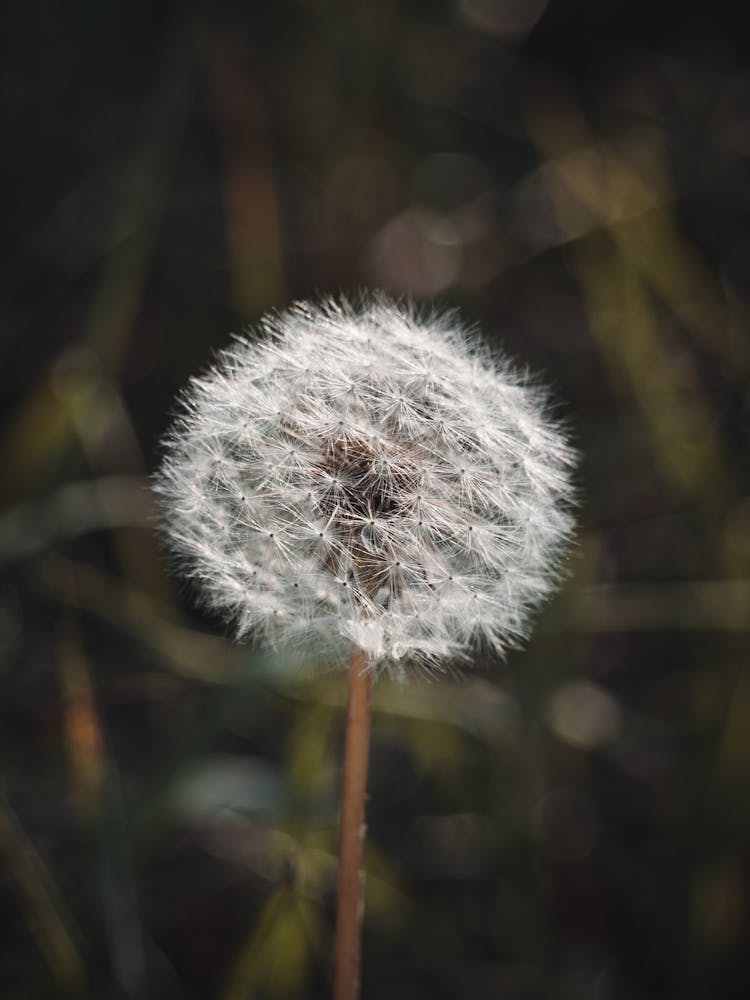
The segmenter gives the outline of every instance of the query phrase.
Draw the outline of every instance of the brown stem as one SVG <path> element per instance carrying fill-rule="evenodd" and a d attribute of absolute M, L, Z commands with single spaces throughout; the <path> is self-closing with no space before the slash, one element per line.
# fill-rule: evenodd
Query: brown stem
<path fill-rule="evenodd" d="M 334 953 L 334 1000 L 355 1000 L 359 995 L 361 938 L 361 926 L 364 909 L 363 889 L 364 885 L 363 859 L 365 831 L 365 803 L 370 729 L 372 676 L 367 656 L 363 651 L 356 649 L 350 661 L 341 804 L 337 893 L 337 914 Z"/>

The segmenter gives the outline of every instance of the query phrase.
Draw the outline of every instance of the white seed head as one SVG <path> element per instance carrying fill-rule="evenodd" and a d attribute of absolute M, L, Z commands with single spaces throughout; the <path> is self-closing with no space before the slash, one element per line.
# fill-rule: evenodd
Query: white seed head
<path fill-rule="evenodd" d="M 375 666 L 403 673 L 404 663 L 434 667 L 467 655 L 475 643 L 485 641 L 498 651 L 524 637 L 530 612 L 554 585 L 560 556 L 571 530 L 569 472 L 574 456 L 546 411 L 545 392 L 481 345 L 451 314 L 422 316 L 381 296 L 355 308 L 346 303 L 302 304 L 262 321 L 260 339 L 238 339 L 207 374 L 192 380 L 182 397 L 182 412 L 165 441 L 166 455 L 154 487 L 162 499 L 164 529 L 184 571 L 196 581 L 206 603 L 232 620 L 239 638 L 254 634 L 275 642 L 302 641 L 324 649 L 334 663 L 343 663 L 354 644 L 364 649 Z"/>

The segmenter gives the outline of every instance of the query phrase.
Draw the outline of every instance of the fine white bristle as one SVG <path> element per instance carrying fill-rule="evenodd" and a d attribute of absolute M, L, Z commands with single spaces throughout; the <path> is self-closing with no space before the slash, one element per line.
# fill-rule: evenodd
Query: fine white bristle
<path fill-rule="evenodd" d="M 465 656 L 478 640 L 500 651 L 524 637 L 530 612 L 554 586 L 561 552 L 573 526 L 570 512 L 572 452 L 546 409 L 544 392 L 467 333 L 453 315 L 424 317 L 381 296 L 357 308 L 331 300 L 319 306 L 300 304 L 262 323 L 264 338 L 236 340 L 208 373 L 191 381 L 182 398 L 182 413 L 165 441 L 166 456 L 154 486 L 162 501 L 164 529 L 183 568 L 196 581 L 207 604 L 233 620 L 238 638 L 253 634 L 275 642 L 302 642 L 325 648 L 334 662 L 343 662 L 354 644 L 368 653 L 375 667 L 390 668 L 401 677 L 409 663 L 431 668 Z"/>

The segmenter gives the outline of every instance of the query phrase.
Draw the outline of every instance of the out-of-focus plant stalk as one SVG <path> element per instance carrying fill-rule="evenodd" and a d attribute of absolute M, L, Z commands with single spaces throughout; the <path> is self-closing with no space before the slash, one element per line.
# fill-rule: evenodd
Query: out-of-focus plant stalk
<path fill-rule="evenodd" d="M 86 974 L 82 958 L 75 942 L 81 935 L 72 925 L 72 920 L 63 902 L 61 894 L 45 864 L 18 823 L 0 788 L 0 861 L 5 863 L 26 912 L 28 925 L 60 990 L 67 996 L 83 996 L 87 994 Z"/>

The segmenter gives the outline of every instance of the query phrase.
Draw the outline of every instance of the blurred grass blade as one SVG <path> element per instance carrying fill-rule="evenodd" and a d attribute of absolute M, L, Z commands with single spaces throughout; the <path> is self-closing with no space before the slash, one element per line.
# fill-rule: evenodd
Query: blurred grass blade
<path fill-rule="evenodd" d="M 73 633 L 66 633 L 61 640 L 61 656 L 58 669 L 62 696 L 65 740 L 72 783 L 79 813 L 82 819 L 90 823 L 94 820 L 98 813 L 105 769 L 102 739 L 89 669 L 80 641 Z"/>
<path fill-rule="evenodd" d="M 118 369 L 128 345 L 135 317 L 141 306 L 144 286 L 160 220 L 169 168 L 175 156 L 187 102 L 187 88 L 190 66 L 187 56 L 188 47 L 183 33 L 179 33 L 155 97 L 148 103 L 143 128 L 143 140 L 126 169 L 125 191 L 114 221 L 111 243 L 115 248 L 105 261 L 81 341 L 107 373 L 112 374 Z M 5 466 L 14 469 L 13 481 L 4 483 L 5 491 L 15 499 L 31 488 L 56 464 L 82 420 L 90 426 L 97 424 L 96 415 L 88 409 L 100 403 L 99 378 L 93 368 L 79 381 L 72 411 L 66 391 L 60 393 L 56 384 L 57 366 L 53 365 L 23 399 L 5 441 L 0 444 L 0 455 Z"/>
<path fill-rule="evenodd" d="M 0 516 L 0 566 L 5 566 L 28 558 L 49 548 L 56 543 L 90 532 L 110 530 L 124 526 L 148 527 L 151 508 L 143 477 L 113 475 L 94 480 L 66 484 L 47 496 L 25 502 Z"/>
<path fill-rule="evenodd" d="M 179 674 L 197 678 L 210 683 L 225 683 L 231 674 L 231 668 L 237 657 L 233 648 L 219 638 L 184 626 L 177 620 L 174 606 L 159 603 L 154 597 L 103 571 L 58 557 L 49 556 L 45 563 L 45 581 L 52 596 L 70 606 L 76 607 L 120 628 L 143 646 L 150 647 L 158 656 L 163 665 Z M 62 588 L 59 584 L 60 575 L 70 576 L 73 586 Z"/>
<path fill-rule="evenodd" d="M 238 35 L 212 27 L 207 31 L 201 31 L 199 37 L 202 60 L 213 103 L 223 148 L 223 181 L 230 271 L 234 301 L 242 316 L 252 317 L 281 301 L 284 293 L 281 236 L 277 196 L 262 89 L 254 79 L 249 68 L 253 63 L 252 54 Z"/>
<path fill-rule="evenodd" d="M 59 988 L 67 994 L 86 995 L 86 975 L 83 961 L 74 939 L 80 936 L 72 923 L 50 873 L 39 855 L 19 825 L 4 797 L 0 792 L 0 852 L 6 864 L 9 880 L 15 885 L 24 905 L 29 926 Z"/>
<path fill-rule="evenodd" d="M 238 956 L 227 987 L 222 996 L 222 1000 L 249 1000 L 254 997 L 283 998 L 299 997 L 308 977 L 315 939 L 317 935 L 316 914 L 310 904 L 296 896 L 290 888 L 284 886 L 277 890 L 269 900 Z"/>

